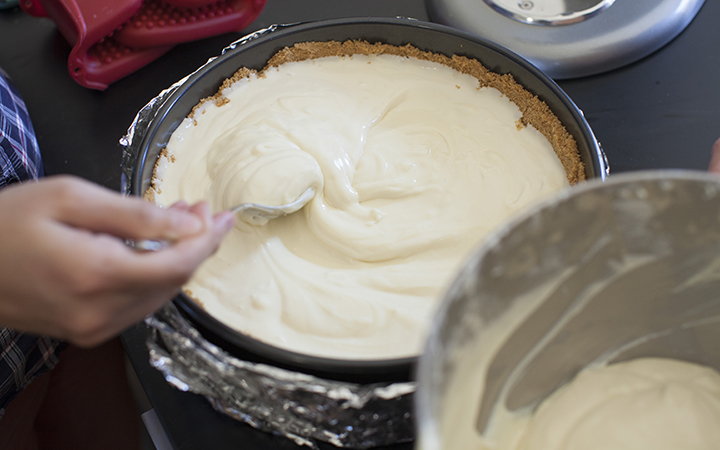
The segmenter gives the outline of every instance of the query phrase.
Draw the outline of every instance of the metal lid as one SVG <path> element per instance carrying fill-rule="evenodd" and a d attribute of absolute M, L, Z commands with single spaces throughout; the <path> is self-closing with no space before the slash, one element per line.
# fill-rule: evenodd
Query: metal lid
<path fill-rule="evenodd" d="M 551 25 L 560 25 L 580 22 L 589 18 L 613 4 L 616 0 L 571 0 L 567 1 L 561 0 L 483 0 L 490 6 L 497 11 L 511 18 L 528 24 Z"/>
<path fill-rule="evenodd" d="M 679 34 L 689 24 L 703 4 L 703 0 L 454 0 L 426 0 L 431 20 L 473 33 L 502 45 L 524 57 L 553 78 L 564 79 L 597 74 L 629 64 L 659 49 Z"/>

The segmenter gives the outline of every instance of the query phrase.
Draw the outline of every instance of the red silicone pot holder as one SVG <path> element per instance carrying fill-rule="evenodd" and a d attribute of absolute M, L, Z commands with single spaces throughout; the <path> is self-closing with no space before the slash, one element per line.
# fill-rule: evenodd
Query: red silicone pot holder
<path fill-rule="evenodd" d="M 220 34 L 242 30 L 258 16 L 267 0 L 144 0 L 25 0 L 19 3 L 26 13 L 36 16 L 46 16 L 52 19 L 64 37 L 73 47 L 68 60 L 68 71 L 74 80 L 85 87 L 103 90 L 111 83 L 135 71 L 156 59 L 169 50 L 176 44 L 200 39 Z"/>

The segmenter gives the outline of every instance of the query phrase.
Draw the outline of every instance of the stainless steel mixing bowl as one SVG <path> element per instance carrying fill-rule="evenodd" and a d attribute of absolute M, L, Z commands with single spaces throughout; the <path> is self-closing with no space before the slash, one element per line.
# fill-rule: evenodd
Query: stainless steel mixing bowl
<path fill-rule="evenodd" d="M 431 328 L 426 350 L 419 360 L 416 410 L 419 436 L 418 447 L 427 450 L 444 449 L 449 412 L 464 405 L 471 408 L 472 424 L 477 424 L 481 399 L 466 395 L 461 401 L 449 399 L 448 388 L 465 370 L 486 357 L 487 391 L 482 395 L 492 402 L 502 397 L 509 411 L 537 404 L 591 362 L 603 361 L 614 362 L 645 356 L 675 358 L 720 369 L 720 177 L 694 171 L 649 171 L 610 176 L 604 183 L 592 181 L 565 192 L 528 211 L 492 235 L 468 263 L 449 290 Z M 529 313 L 509 335 L 501 339 L 489 338 L 482 332 L 508 318 L 510 310 Z M 508 375 L 517 375 L 505 398 L 497 395 Z M 480 377 L 467 385 L 483 383 Z"/>

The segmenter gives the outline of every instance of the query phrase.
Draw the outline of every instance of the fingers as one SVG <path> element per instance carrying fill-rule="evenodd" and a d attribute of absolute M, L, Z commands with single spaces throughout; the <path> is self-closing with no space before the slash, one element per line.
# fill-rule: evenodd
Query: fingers
<path fill-rule="evenodd" d="M 199 203 L 190 207 L 188 211 L 198 217 L 203 223 L 203 233 L 177 241 L 170 247 L 162 251 L 144 255 L 151 265 L 162 264 L 168 271 L 169 277 L 174 272 L 194 271 L 199 264 L 216 251 L 225 235 L 232 229 L 235 219 L 234 213 L 222 212 L 213 216 L 206 203 Z"/>
<path fill-rule="evenodd" d="M 199 265 L 216 251 L 225 235 L 231 230 L 234 224 L 235 217 L 232 213 L 224 212 L 211 216 L 205 204 L 194 205 L 195 210 L 201 210 L 200 214 L 204 215 L 205 231 L 201 234 L 180 240 L 162 251 L 142 254 L 142 266 L 147 267 L 139 276 L 148 276 L 152 279 L 178 280 L 182 285 L 192 274 Z"/>
<path fill-rule="evenodd" d="M 102 268 L 105 276 L 116 283 L 118 287 L 125 285 L 137 288 L 145 286 L 174 286 L 179 287 L 189 279 L 200 264 L 216 251 L 225 235 L 232 229 L 236 217 L 227 211 L 212 216 L 206 204 L 200 203 L 188 208 L 188 212 L 196 216 L 203 223 L 203 232 L 177 240 L 170 246 L 160 251 L 140 253 L 129 250 L 123 246 L 108 248 L 108 241 L 98 245 L 97 252 L 107 252 L 96 257 L 108 261 Z"/>
<path fill-rule="evenodd" d="M 710 164 L 709 165 L 709 172 L 716 173 L 720 173 L 720 138 L 714 144 L 712 148 Z"/>
<path fill-rule="evenodd" d="M 60 311 L 57 318 L 63 325 L 63 337 L 81 346 L 93 346 L 122 330 L 172 299 L 204 260 L 215 252 L 226 233 L 232 228 L 235 218 L 233 214 L 225 212 L 212 216 L 206 204 L 198 204 L 187 208 L 188 212 L 197 216 L 203 223 L 203 232 L 177 241 L 170 247 L 159 252 L 138 253 L 126 248 L 118 240 L 105 235 L 92 236 L 96 245 L 84 260 L 89 262 L 79 274 L 75 273 L 72 285 L 78 289 L 72 297 L 78 301 L 75 308 L 66 307 Z M 76 236 L 75 243 L 83 240 L 82 232 L 67 230 Z"/>
<path fill-rule="evenodd" d="M 5 301 L 0 303 L 0 317 L 4 324 L 27 331 L 67 338 L 83 345 L 92 345 L 120 331 L 170 300 L 204 260 L 216 250 L 224 236 L 232 227 L 235 219 L 233 214 L 225 212 L 213 216 L 207 204 L 190 205 L 179 203 L 163 209 L 137 198 L 126 198 L 112 191 L 73 177 L 54 176 L 41 181 L 3 189 L 0 195 L 0 256 L 0 284 Z M 119 237 L 175 239 L 173 245 L 159 252 L 139 253 L 128 248 Z"/>
<path fill-rule="evenodd" d="M 63 244 L 55 246 L 62 255 L 58 256 L 59 261 L 68 251 L 77 256 L 82 251 L 86 269 L 96 276 L 88 282 L 83 276 L 83 289 L 89 294 L 103 290 L 131 288 L 136 290 L 154 287 L 178 287 L 188 279 L 203 260 L 214 252 L 227 232 L 232 228 L 235 218 L 233 214 L 225 212 L 213 216 L 207 204 L 201 203 L 192 206 L 180 202 L 168 208 L 160 208 L 142 199 L 124 197 L 114 192 L 85 181 L 68 177 L 52 177 L 46 207 L 53 209 L 57 222 L 66 225 L 64 230 L 52 227 L 56 242 Z M 108 235 L 136 239 L 156 239 L 173 240 L 173 245 L 161 251 L 144 253 L 135 252 L 126 247 L 121 239 L 112 238 Z M 48 185 L 42 186 L 38 186 L 48 191 Z"/>
<path fill-rule="evenodd" d="M 190 212 L 188 206 L 183 203 L 170 208 L 161 208 L 143 199 L 135 197 L 125 197 L 115 192 L 97 185 L 78 179 L 54 177 L 59 179 L 48 181 L 54 184 L 53 191 L 56 219 L 73 227 L 109 234 L 124 238 L 137 239 L 160 239 L 173 240 L 201 232 L 204 225 L 197 215 Z"/>

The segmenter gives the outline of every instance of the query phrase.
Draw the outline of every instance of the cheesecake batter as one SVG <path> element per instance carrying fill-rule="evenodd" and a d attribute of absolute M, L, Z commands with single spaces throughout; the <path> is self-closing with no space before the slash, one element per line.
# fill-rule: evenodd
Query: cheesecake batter
<path fill-rule="evenodd" d="M 642 358 L 620 363 L 586 368 L 571 381 L 544 400 L 533 414 L 527 411 L 511 412 L 503 409 L 497 410 L 486 436 L 481 436 L 468 420 L 464 425 L 469 428 L 452 437 L 447 436 L 448 441 L 442 448 L 463 448 L 469 450 L 670 450 L 677 449 L 708 450 L 720 448 L 720 374 L 711 368 L 678 360 L 661 358 Z"/>
<path fill-rule="evenodd" d="M 345 359 L 381 359 L 419 355 L 429 322 L 441 293 L 471 250 L 492 230 L 526 205 L 568 186 L 567 173 L 545 135 L 523 121 L 519 108 L 498 90 L 480 85 L 477 78 L 432 61 L 385 54 L 308 59 L 269 68 L 259 74 L 249 73 L 225 85 L 214 101 L 205 101 L 176 129 L 156 167 L 153 196 L 158 205 L 169 205 L 178 200 L 207 201 L 216 212 L 245 201 L 275 205 L 291 202 L 311 185 L 318 193 L 303 210 L 258 226 L 239 220 L 216 254 L 203 264 L 185 290 L 219 320 L 242 332 L 272 345 L 306 354 Z"/>
<path fill-rule="evenodd" d="M 645 357 L 614 363 L 608 362 L 618 354 L 617 349 L 603 354 L 583 369 L 571 380 L 558 388 L 536 406 L 532 404 L 515 410 L 506 408 L 506 400 L 510 392 L 506 387 L 501 390 L 484 432 L 478 431 L 478 418 L 486 378 L 498 351 L 574 270 L 570 269 L 564 274 L 535 288 L 510 302 L 506 311 L 491 322 L 481 323 L 472 342 L 456 349 L 449 349 L 456 366 L 448 380 L 436 429 L 420 429 L 419 450 L 670 450 L 674 449 L 707 450 L 720 448 L 720 373 L 713 368 L 671 358 Z M 599 287 L 595 286 L 576 302 L 575 308 L 584 308 Z M 569 309 L 548 332 L 550 336 L 563 327 L 563 319 L 573 316 L 575 309 Z M 547 343 L 541 340 L 516 367 L 522 367 L 526 359 L 533 357 Z M 626 268 L 641 266 L 648 258 L 628 258 L 624 263 Z M 514 370 L 506 381 L 510 387 L 513 383 Z M 628 343 L 628 348 L 645 340 Z"/>
<path fill-rule="evenodd" d="M 607 449 L 626 450 L 666 450 L 679 449 L 708 450 L 720 448 L 720 374 L 709 368 L 677 360 L 654 358 L 642 358 L 603 367 L 585 369 L 570 383 L 557 391 L 542 403 L 535 414 L 527 419 L 519 445 L 510 448 L 521 450 L 568 450 L 573 449 L 596 450 Z"/>

